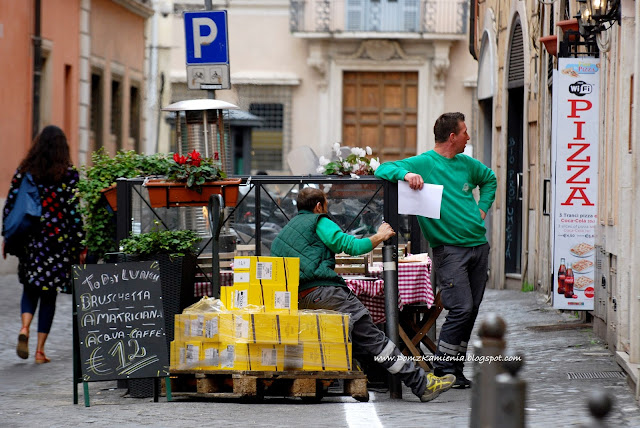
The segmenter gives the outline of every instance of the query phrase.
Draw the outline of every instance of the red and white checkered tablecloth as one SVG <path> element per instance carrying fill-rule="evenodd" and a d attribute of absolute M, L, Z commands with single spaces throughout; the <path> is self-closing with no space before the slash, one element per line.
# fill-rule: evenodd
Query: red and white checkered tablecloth
<path fill-rule="evenodd" d="M 398 272 L 399 310 L 405 305 L 420 303 L 426 303 L 429 309 L 435 300 L 430 280 L 431 268 L 431 259 L 426 262 L 420 262 L 398 263 Z M 384 281 L 382 263 L 376 263 L 370 269 L 370 276 L 379 278 L 375 280 L 349 279 L 349 275 L 343 275 L 348 286 L 369 310 L 375 324 L 385 322 Z M 194 285 L 194 293 L 195 297 L 209 296 L 213 295 L 210 281 L 203 280 L 204 278 L 198 277 Z M 233 286 L 233 271 L 224 270 L 220 272 L 220 278 L 221 286 Z"/>
<path fill-rule="evenodd" d="M 431 270 L 431 260 L 423 262 L 398 263 L 398 288 L 399 294 L 398 305 L 401 310 L 405 304 L 426 303 L 429 309 L 434 301 L 434 296 L 430 278 Z M 343 276 L 349 287 L 368 309 L 375 323 L 381 323 L 385 321 L 384 285 L 382 264 L 377 264 L 370 268 L 370 275 L 380 279 L 374 280 L 350 279 L 348 274 Z"/>
<path fill-rule="evenodd" d="M 212 296 L 213 294 L 211 282 L 206 280 L 202 275 L 196 275 L 196 281 L 194 284 L 194 296 L 198 297 L 207 296 Z M 229 270 L 221 270 L 220 273 L 220 286 L 233 286 L 233 271 Z"/>

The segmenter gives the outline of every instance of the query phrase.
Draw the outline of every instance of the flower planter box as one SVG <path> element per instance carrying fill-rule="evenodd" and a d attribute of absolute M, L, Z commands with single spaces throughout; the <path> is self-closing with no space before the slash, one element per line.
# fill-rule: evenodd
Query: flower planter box
<path fill-rule="evenodd" d="M 237 203 L 241 179 L 237 178 L 204 183 L 200 188 L 202 192 L 199 192 L 193 188 L 187 187 L 184 183 L 167 181 L 160 179 L 149 179 L 145 185 L 149 194 L 150 205 L 154 208 L 166 207 L 193 206 L 207 206 L 211 194 L 218 194 L 223 195 L 225 206 L 230 207 L 234 207 Z"/>
<path fill-rule="evenodd" d="M 360 184 L 360 183 L 351 185 L 341 183 L 332 185 L 331 189 L 327 193 L 327 197 L 330 199 L 355 199 L 363 197 L 371 197 L 382 185 L 370 183 Z M 380 194 L 382 195 L 382 190 L 380 190 Z"/>
<path fill-rule="evenodd" d="M 106 198 L 107 202 L 113 211 L 116 212 L 117 210 L 117 186 L 118 185 L 114 184 L 102 190 L 101 191 L 104 197 Z"/>

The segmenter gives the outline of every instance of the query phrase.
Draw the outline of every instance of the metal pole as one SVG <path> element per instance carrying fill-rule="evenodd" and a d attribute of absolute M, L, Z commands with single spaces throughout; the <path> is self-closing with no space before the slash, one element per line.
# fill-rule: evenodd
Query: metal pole
<path fill-rule="evenodd" d="M 41 0 L 35 0 L 35 17 L 33 43 L 34 50 L 33 55 L 34 55 L 33 74 L 33 89 L 32 120 L 32 138 L 35 138 L 39 131 L 40 111 L 40 88 L 42 69 L 42 58 L 41 47 L 42 43 L 41 32 Z M 69 135 L 71 129 L 66 129 L 65 132 Z"/>
<path fill-rule="evenodd" d="M 133 186 L 133 182 L 129 182 L 126 178 L 119 178 L 116 180 L 117 202 L 118 210 L 116 216 L 116 249 L 119 250 L 119 244 L 121 240 L 129 237 L 131 232 L 132 207 L 131 206 L 131 186 Z"/>
<path fill-rule="evenodd" d="M 255 194 L 255 204 L 254 202 L 255 210 L 254 220 L 255 222 L 255 235 L 256 249 L 255 256 L 261 256 L 261 247 L 262 249 L 261 238 L 262 217 L 261 212 L 261 193 L 262 185 L 258 183 L 254 184 Z"/>
<path fill-rule="evenodd" d="M 224 202 L 222 195 L 210 195 L 208 206 L 208 211 L 211 235 L 212 235 L 212 277 L 211 281 L 212 287 L 212 293 L 214 298 L 220 298 L 220 276 L 219 253 L 219 238 L 222 222 Z"/>
<path fill-rule="evenodd" d="M 385 293 L 386 335 L 396 346 L 399 342 L 398 319 L 398 294 L 397 259 L 397 250 L 395 245 L 385 245 L 383 248 L 383 265 L 384 269 L 383 273 Z M 389 375 L 390 397 L 400 399 L 402 398 L 402 390 L 400 381 L 396 376 Z"/>
<path fill-rule="evenodd" d="M 384 269 L 383 273 L 385 292 L 386 335 L 394 344 L 399 345 L 399 332 L 398 327 L 399 323 L 398 304 L 398 278 L 397 265 L 398 261 L 397 248 L 397 235 L 386 241 L 383 250 L 383 265 Z M 397 186 L 393 183 L 386 181 L 384 183 L 384 220 L 397 232 L 399 223 L 398 219 L 397 204 L 398 197 L 397 190 Z M 400 380 L 394 376 L 390 376 L 389 380 L 390 398 L 402 399 L 402 390 Z"/>
<path fill-rule="evenodd" d="M 213 10 L 212 0 L 205 0 L 205 9 L 211 11 L 209 10 Z M 208 98 L 211 99 L 215 99 L 215 90 L 209 89 L 208 91 L 207 89 Z"/>

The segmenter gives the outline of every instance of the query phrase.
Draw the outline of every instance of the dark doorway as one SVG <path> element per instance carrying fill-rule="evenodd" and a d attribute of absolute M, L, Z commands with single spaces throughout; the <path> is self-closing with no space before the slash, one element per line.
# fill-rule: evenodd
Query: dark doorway
<path fill-rule="evenodd" d="M 505 274 L 521 274 L 522 227 L 522 205 L 523 173 L 523 109 L 524 87 L 517 87 L 509 90 L 509 97 L 506 159 L 507 163 L 505 225 Z"/>

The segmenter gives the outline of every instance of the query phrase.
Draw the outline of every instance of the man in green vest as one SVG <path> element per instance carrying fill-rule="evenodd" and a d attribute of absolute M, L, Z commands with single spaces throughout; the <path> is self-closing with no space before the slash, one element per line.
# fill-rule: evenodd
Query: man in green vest
<path fill-rule="evenodd" d="M 323 191 L 313 188 L 305 188 L 300 191 L 297 201 L 298 213 L 281 231 L 272 244 L 270 255 L 280 257 L 300 257 L 299 308 L 332 310 L 350 315 L 350 328 L 354 355 L 369 355 L 391 373 L 398 376 L 422 402 L 430 401 L 451 387 L 456 380 L 454 375 L 436 377 L 431 373 L 425 374 L 424 370 L 402 355 L 395 344 L 388 339 L 384 333 L 375 326 L 367 309 L 355 296 L 347 286 L 343 278 L 334 271 L 336 253 L 343 252 L 354 256 L 368 253 L 381 243 L 395 235 L 394 231 L 387 223 L 383 223 L 374 235 L 368 238 L 358 239 L 343 232 L 327 215 L 327 199 Z"/>

